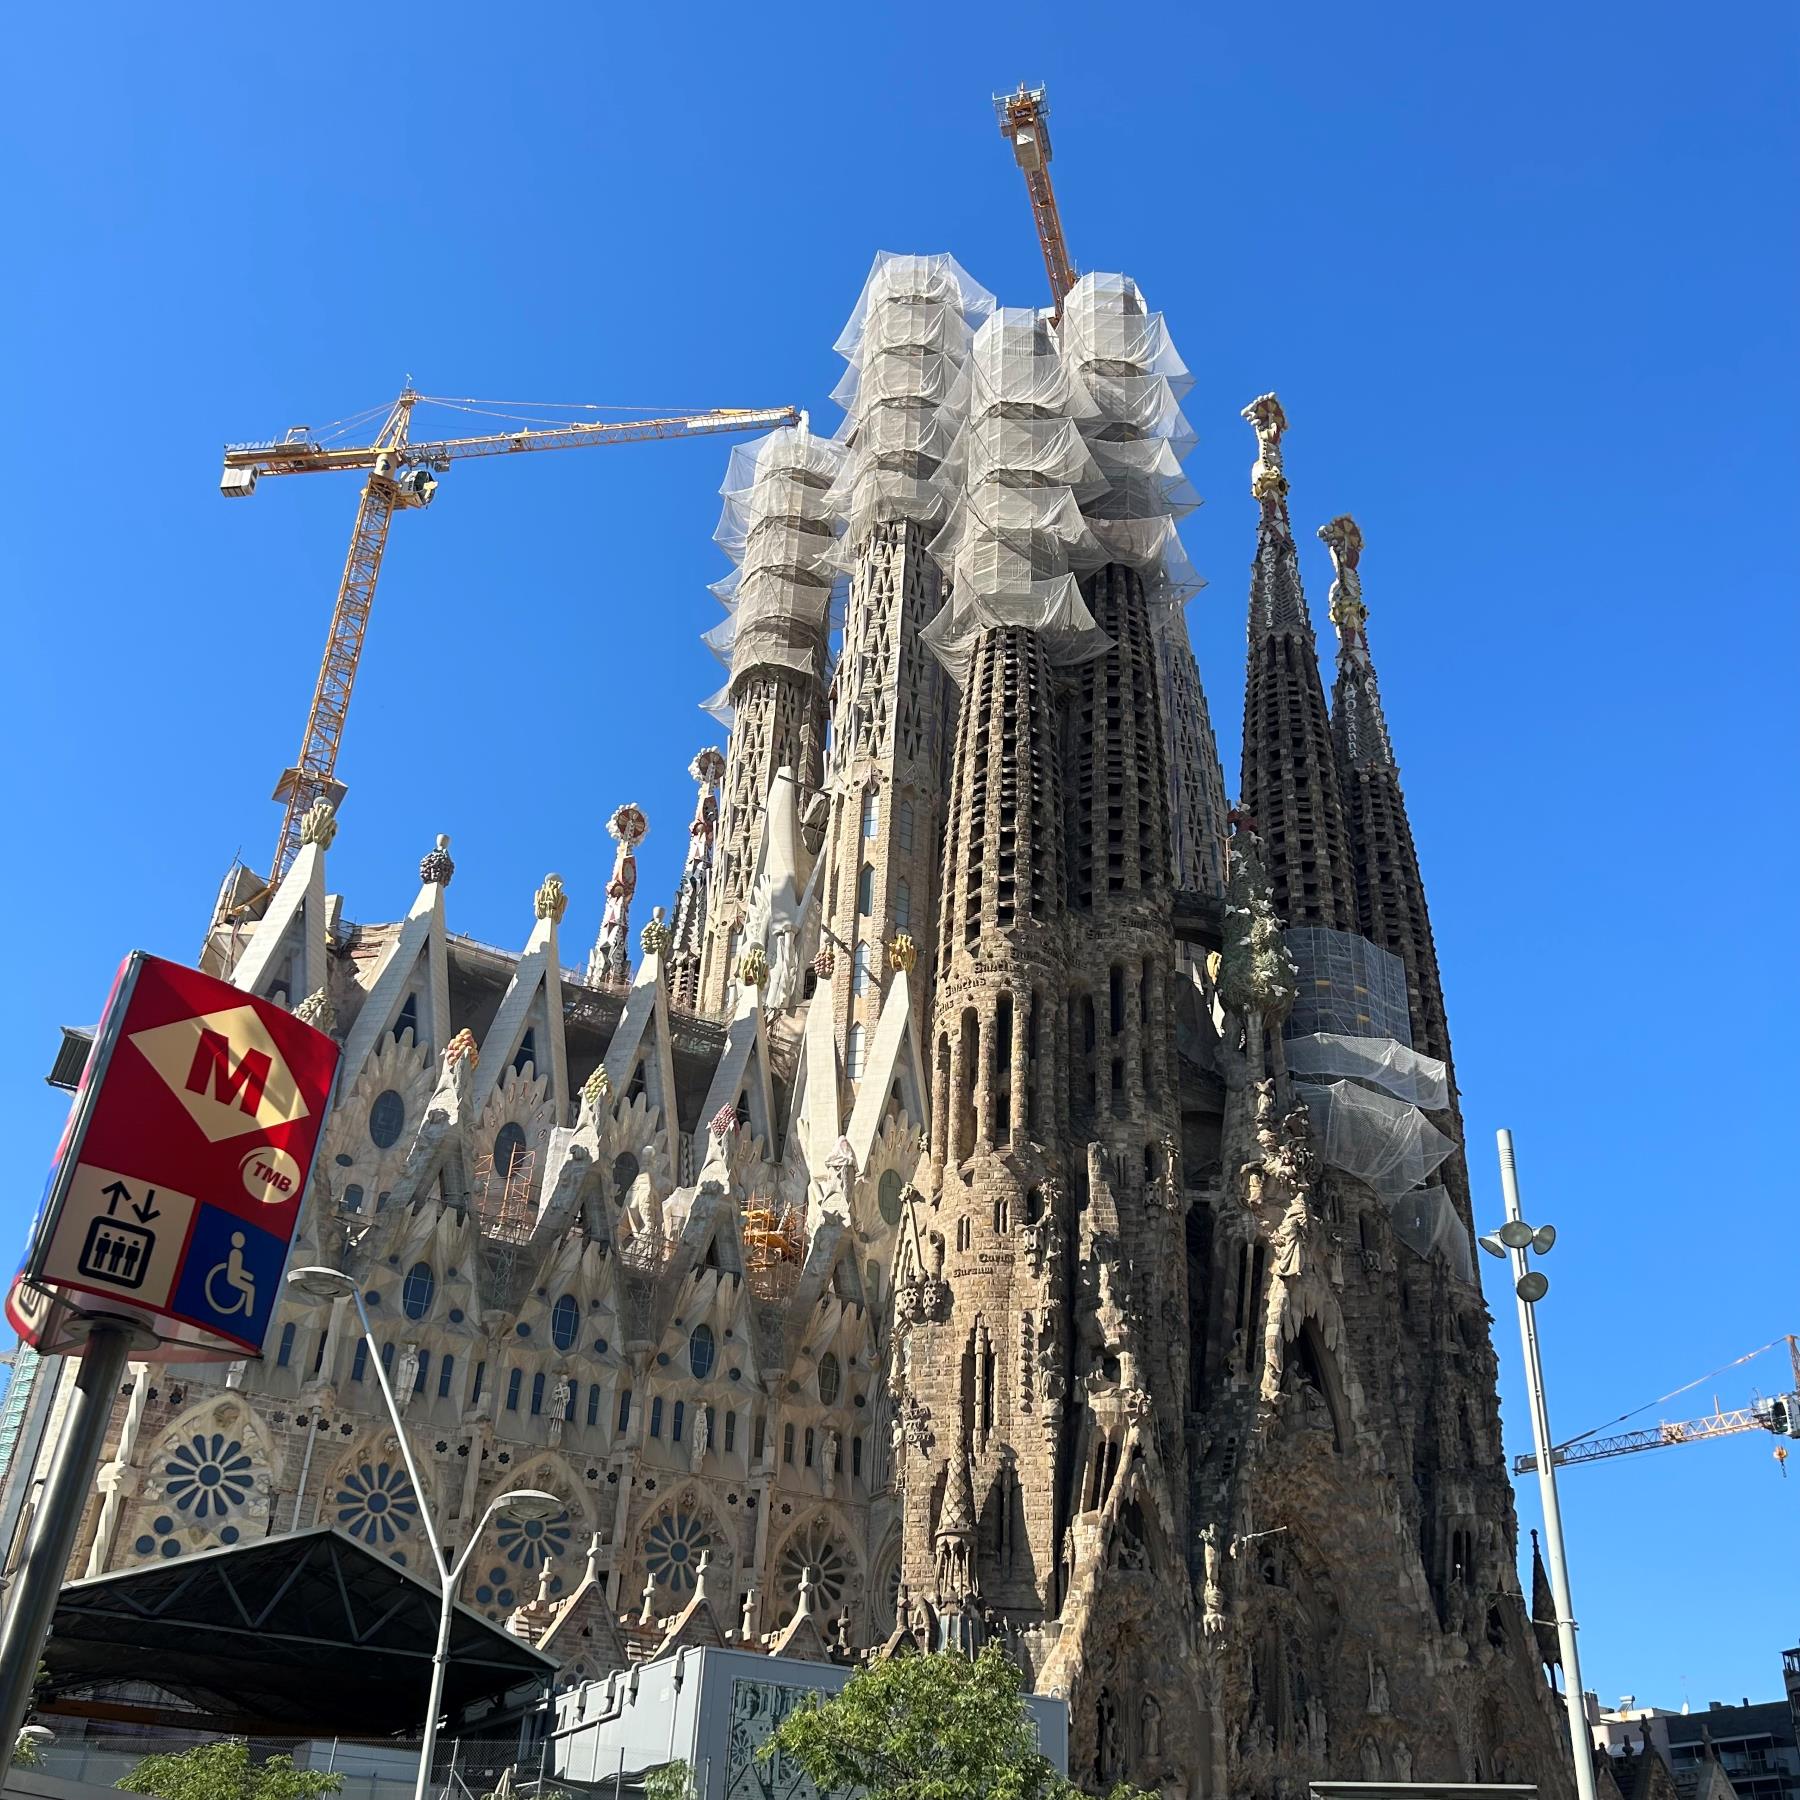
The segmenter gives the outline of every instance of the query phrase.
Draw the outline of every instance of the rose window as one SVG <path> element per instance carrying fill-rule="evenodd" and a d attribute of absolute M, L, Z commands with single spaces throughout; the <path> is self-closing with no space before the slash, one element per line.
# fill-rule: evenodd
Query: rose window
<path fill-rule="evenodd" d="M 383 1461 L 376 1464 L 364 1463 L 342 1479 L 337 1496 L 337 1520 L 350 1534 L 371 1547 L 386 1548 L 411 1529 L 420 1509 L 404 1467 Z"/>
<path fill-rule="evenodd" d="M 550 1518 L 517 1521 L 503 1520 L 497 1527 L 497 1545 L 507 1560 L 527 1572 L 537 1572 L 544 1563 L 560 1559 L 568 1551 L 571 1535 L 571 1518 L 567 1508 Z"/>
<path fill-rule="evenodd" d="M 645 1537 L 646 1567 L 656 1582 L 679 1596 L 691 1592 L 697 1584 L 697 1568 L 701 1556 L 713 1543 L 712 1532 L 699 1518 L 684 1512 L 663 1514 L 650 1528 Z"/>
<path fill-rule="evenodd" d="M 815 1574 L 815 1605 L 829 1615 L 835 1615 L 843 1604 L 854 1577 L 854 1565 L 828 1520 L 821 1517 L 795 1533 L 784 1548 L 776 1571 L 774 1597 L 777 1620 L 785 1623 L 797 1606 L 802 1571 L 810 1565 Z"/>
<path fill-rule="evenodd" d="M 252 1485 L 252 1460 L 240 1441 L 216 1433 L 198 1434 L 174 1448 L 164 1469 L 165 1491 L 178 1509 L 198 1521 L 221 1517 L 248 1498 Z"/>

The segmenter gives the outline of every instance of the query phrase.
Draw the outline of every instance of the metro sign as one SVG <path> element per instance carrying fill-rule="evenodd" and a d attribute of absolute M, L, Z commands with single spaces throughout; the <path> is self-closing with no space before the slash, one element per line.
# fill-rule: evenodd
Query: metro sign
<path fill-rule="evenodd" d="M 279 1007 L 189 968 L 135 953 L 123 964 L 70 1116 L 25 1261 L 5 1307 L 15 1329 L 42 1351 L 77 1349 L 85 1315 L 123 1316 L 158 1338 L 164 1360 L 197 1360 L 260 1353 L 298 1217 L 338 1058 L 335 1042 Z"/>

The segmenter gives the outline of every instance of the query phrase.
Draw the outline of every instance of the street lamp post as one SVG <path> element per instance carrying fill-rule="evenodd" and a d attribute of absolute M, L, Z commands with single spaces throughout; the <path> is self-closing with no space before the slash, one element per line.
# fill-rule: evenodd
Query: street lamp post
<path fill-rule="evenodd" d="M 1501 1179 L 1507 1217 L 1499 1232 L 1479 1238 L 1482 1249 L 1498 1257 L 1510 1257 L 1527 1378 L 1548 1564 L 1564 1680 L 1564 1697 L 1578 1800 L 1595 1800 L 1593 1750 L 1587 1722 L 1542 1367 L 1534 1307 L 1549 1289 L 1548 1277 L 1527 1266 L 1527 1251 L 1546 1255 L 1556 1240 L 1555 1228 L 1547 1224 L 1534 1229 L 1522 1219 L 1511 1131 L 1502 1128 L 1497 1134 Z"/>
<path fill-rule="evenodd" d="M 368 1351 L 418 1505 L 420 1521 L 441 1583 L 440 1613 L 414 1800 L 426 1800 L 443 1698 L 456 1585 L 489 1522 L 497 1516 L 519 1522 L 548 1517 L 561 1510 L 563 1502 L 542 1490 L 520 1489 L 501 1494 L 489 1503 L 454 1564 L 447 1562 L 435 1528 L 398 1405 L 381 1358 L 358 1283 L 344 1271 L 312 1265 L 291 1271 L 286 1280 L 302 1293 L 319 1300 L 346 1298 L 353 1300 Z"/>

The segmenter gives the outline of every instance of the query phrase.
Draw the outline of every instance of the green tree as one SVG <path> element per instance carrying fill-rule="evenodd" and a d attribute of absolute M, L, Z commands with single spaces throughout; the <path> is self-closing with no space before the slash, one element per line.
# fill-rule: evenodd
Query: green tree
<path fill-rule="evenodd" d="M 693 1784 L 689 1765 L 683 1760 L 676 1760 L 650 1771 L 645 1775 L 643 1784 L 645 1800 L 693 1800 Z"/>
<path fill-rule="evenodd" d="M 158 1800 L 315 1800 L 338 1791 L 344 1783 L 342 1774 L 296 1768 L 288 1755 L 273 1756 L 259 1764 L 252 1761 L 247 1741 L 231 1737 L 184 1751 L 145 1757 L 116 1785 L 120 1789 L 153 1796 Z"/>
<path fill-rule="evenodd" d="M 1075 1800 L 1080 1791 L 1040 1753 L 1034 1719 L 1023 1700 L 1023 1674 L 996 1644 L 988 1644 L 974 1661 L 950 1653 L 880 1659 L 856 1673 L 837 1695 L 813 1698 L 781 1720 L 760 1755 L 788 1757 L 807 1775 L 822 1795 L 861 1788 L 873 1800 Z M 1110 1800 L 1148 1800 L 1136 1791 L 1120 1785 Z"/>

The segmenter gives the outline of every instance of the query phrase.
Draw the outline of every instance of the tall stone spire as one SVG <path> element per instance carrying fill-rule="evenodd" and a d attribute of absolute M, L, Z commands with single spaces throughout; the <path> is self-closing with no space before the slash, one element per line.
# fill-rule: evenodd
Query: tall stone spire
<path fill-rule="evenodd" d="M 933 957 L 928 921 L 935 915 L 947 766 L 954 737 L 955 690 L 921 635 L 942 608 L 945 584 L 929 546 L 948 509 L 942 468 L 966 404 L 958 396 L 972 332 L 994 302 L 948 255 L 889 255 L 879 255 L 837 346 L 850 366 L 834 395 L 845 405 L 845 464 L 838 490 L 849 579 L 841 652 L 835 669 L 822 959 L 839 1052 L 852 1090 L 861 1082 L 889 983 L 882 946 L 904 932 L 922 952 L 909 986 L 915 1041 L 923 1042 L 929 1021 Z"/>
<path fill-rule="evenodd" d="M 724 1014 L 737 980 L 738 955 L 769 798 L 779 769 L 793 771 L 802 809 L 821 784 L 826 733 L 824 673 L 836 558 L 835 511 L 830 492 L 843 458 L 840 446 L 814 436 L 804 422 L 734 449 L 722 491 L 725 503 L 715 540 L 739 566 L 713 589 L 731 615 L 705 639 L 729 665 L 729 680 L 715 702 L 730 728 L 701 974 L 701 1010 Z"/>
<path fill-rule="evenodd" d="M 671 1006 L 690 1013 L 698 1008 L 707 905 L 718 819 L 718 786 L 725 774 L 725 758 L 715 747 L 699 751 L 689 766 L 689 775 L 697 784 L 696 806 L 689 828 L 689 842 L 676 895 L 669 960 Z"/>
<path fill-rule="evenodd" d="M 1157 632 L 1157 673 L 1170 787 L 1171 850 L 1176 887 L 1213 896 L 1222 895 L 1226 886 L 1228 803 L 1210 713 L 1183 611 L 1178 605 Z"/>
<path fill-rule="evenodd" d="M 1448 1062 L 1450 1050 L 1446 1011 L 1422 877 L 1369 649 L 1359 564 L 1364 539 L 1354 520 L 1346 514 L 1318 528 L 1336 567 L 1329 612 L 1340 642 L 1331 721 L 1347 819 L 1357 902 L 1356 929 L 1401 959 L 1405 967 L 1414 1049 Z"/>
<path fill-rule="evenodd" d="M 1261 511 L 1252 573 L 1241 795 L 1264 845 L 1276 906 L 1286 924 L 1356 930 L 1356 907 L 1345 818 L 1328 715 L 1288 511 L 1281 443 L 1288 422 L 1276 396 L 1266 393 L 1243 410 L 1259 441 L 1250 487 Z"/>
<path fill-rule="evenodd" d="M 1347 820 L 1357 906 L 1356 928 L 1372 942 L 1398 956 L 1404 967 L 1414 1050 L 1452 1065 L 1452 1056 L 1442 984 L 1420 866 L 1370 654 L 1359 564 L 1364 538 L 1354 519 L 1344 514 L 1318 529 L 1337 571 L 1330 598 L 1330 616 L 1340 642 L 1331 721 Z M 1470 1222 L 1466 1169 L 1459 1150 L 1445 1166 L 1444 1176 L 1467 1226 Z M 1448 1111 L 1427 1116 L 1460 1144 L 1462 1135 L 1452 1068 Z"/>
<path fill-rule="evenodd" d="M 607 823 L 607 832 L 617 842 L 613 871 L 606 888 L 606 905 L 601 929 L 587 966 L 587 983 L 592 986 L 626 986 L 630 973 L 629 910 L 637 879 L 635 851 L 649 831 L 646 816 L 635 804 L 627 803 L 617 808 Z"/>

